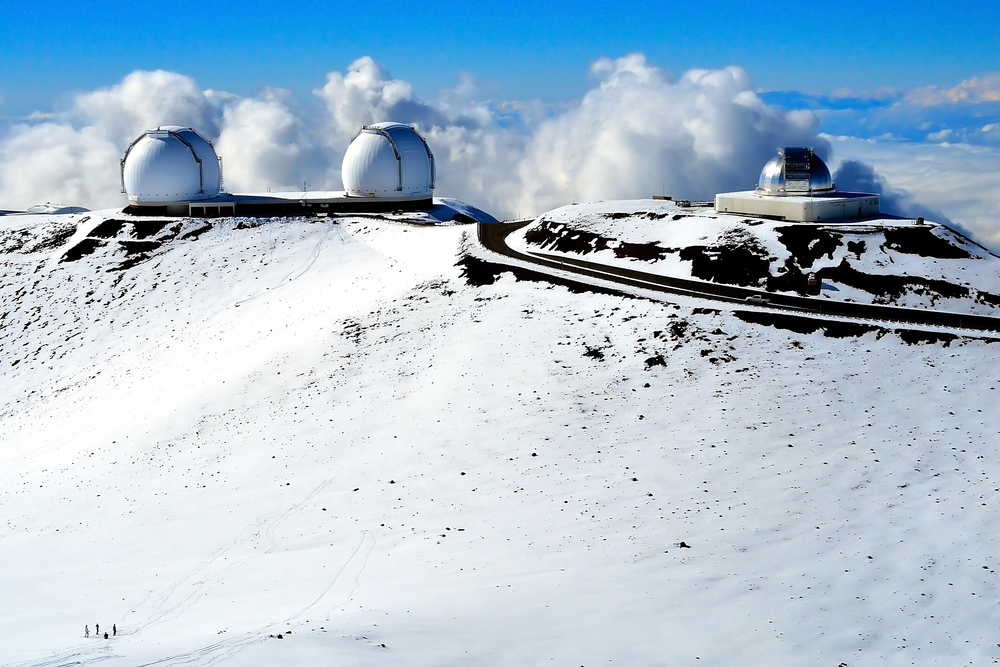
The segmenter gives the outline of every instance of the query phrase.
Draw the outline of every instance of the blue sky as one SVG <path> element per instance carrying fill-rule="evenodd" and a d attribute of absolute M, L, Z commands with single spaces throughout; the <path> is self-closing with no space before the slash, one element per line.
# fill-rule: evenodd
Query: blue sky
<path fill-rule="evenodd" d="M 793 90 L 824 95 L 845 87 L 863 93 L 885 87 L 952 86 L 971 76 L 1000 70 L 1000 15 L 995 2 L 844 2 L 767 3 L 571 2 L 527 3 L 505 2 L 306 2 L 294 4 L 267 1 L 140 3 L 6 2 L 2 8 L 4 26 L 0 49 L 0 115 L 9 117 L 56 109 L 78 91 L 112 85 L 134 69 L 168 69 L 194 77 L 202 87 L 251 96 L 267 86 L 285 88 L 301 95 L 322 84 L 327 71 L 342 70 L 358 56 L 370 55 L 395 76 L 411 81 L 419 95 L 428 96 L 441 88 L 454 85 L 460 72 L 472 73 L 493 98 L 513 100 L 571 101 L 593 86 L 586 69 L 595 58 L 637 52 L 677 75 L 692 67 L 714 68 L 734 64 L 745 67 L 761 90 Z"/>

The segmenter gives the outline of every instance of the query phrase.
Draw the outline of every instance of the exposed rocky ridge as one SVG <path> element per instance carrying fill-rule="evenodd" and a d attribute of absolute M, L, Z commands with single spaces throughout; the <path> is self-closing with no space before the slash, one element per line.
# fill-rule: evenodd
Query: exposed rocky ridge
<path fill-rule="evenodd" d="M 252 218 L 219 218 L 210 220 L 194 218 L 180 218 L 122 219 L 110 218 L 101 220 L 73 243 L 67 244 L 58 260 L 61 263 L 78 261 L 85 257 L 96 253 L 102 255 L 102 269 L 108 271 L 120 271 L 151 259 L 161 248 L 175 241 L 195 240 L 215 227 L 232 230 L 251 229 L 267 222 L 279 224 L 289 218 L 260 219 Z M 318 218 L 301 218 L 302 221 L 319 222 Z"/>
<path fill-rule="evenodd" d="M 588 256 L 591 261 L 627 262 L 631 269 L 644 262 L 653 273 L 803 295 L 816 294 L 809 284 L 810 273 L 823 282 L 822 297 L 877 304 L 928 307 L 992 314 L 1000 307 L 1000 257 L 946 226 L 889 219 L 852 223 L 810 224 L 782 222 L 690 211 L 667 203 L 642 208 L 643 202 L 611 202 L 584 206 L 564 207 L 544 215 L 522 232 L 523 247 L 528 250 Z M 619 211 L 607 210 L 617 206 L 626 208 Z"/>

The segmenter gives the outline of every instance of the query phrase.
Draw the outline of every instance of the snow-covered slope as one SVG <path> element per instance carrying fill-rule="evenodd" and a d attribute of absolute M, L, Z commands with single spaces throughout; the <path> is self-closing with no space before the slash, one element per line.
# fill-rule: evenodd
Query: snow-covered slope
<path fill-rule="evenodd" d="M 16 665 L 261 664 L 481 665 L 984 664 L 997 658 L 1000 455 L 995 451 L 1000 345 L 980 339 L 875 331 L 839 337 L 757 325 L 693 299 L 670 303 L 576 291 L 499 272 L 493 285 L 469 286 L 456 263 L 470 228 L 410 225 L 379 218 L 133 222 L 99 212 L 5 228 L 0 267 L 0 637 L 0 663 Z M 96 624 L 119 632 L 113 639 L 82 638 Z"/>
<path fill-rule="evenodd" d="M 697 279 L 791 293 L 808 294 L 808 275 L 813 272 L 823 281 L 822 298 L 834 300 L 894 305 L 988 315 L 1000 315 L 1000 257 L 965 237 L 935 222 L 917 226 L 912 220 L 881 219 L 862 222 L 810 224 L 778 221 L 717 213 L 714 209 L 683 206 L 668 201 L 636 200 L 573 205 L 550 211 L 511 238 L 511 247 L 524 251 L 589 255 L 592 261 L 648 271 L 661 275 Z"/>

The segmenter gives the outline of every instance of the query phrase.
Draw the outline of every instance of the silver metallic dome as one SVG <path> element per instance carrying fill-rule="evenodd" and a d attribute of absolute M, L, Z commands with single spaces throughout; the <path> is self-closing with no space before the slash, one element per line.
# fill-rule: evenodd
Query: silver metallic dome
<path fill-rule="evenodd" d="M 778 148 L 778 155 L 770 160 L 764 167 L 760 175 L 757 192 L 762 194 L 777 195 L 808 195 L 815 192 L 828 192 L 836 190 L 829 169 L 822 159 L 815 155 L 812 148 L 796 147 Z"/>

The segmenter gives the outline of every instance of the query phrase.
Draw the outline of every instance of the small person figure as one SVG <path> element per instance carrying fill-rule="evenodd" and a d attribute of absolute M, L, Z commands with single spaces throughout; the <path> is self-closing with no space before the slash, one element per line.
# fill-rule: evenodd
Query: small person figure
<path fill-rule="evenodd" d="M 109 637 L 108 633 L 106 631 L 103 636 L 105 638 L 103 639 L 108 639 Z"/>
<path fill-rule="evenodd" d="M 100 633 L 99 630 L 99 624 L 95 624 L 95 635 L 98 635 L 98 637 Z"/>
<path fill-rule="evenodd" d="M 89 626 L 85 625 L 85 638 L 89 638 L 90 633 L 89 630 Z"/>
<path fill-rule="evenodd" d="M 113 624 L 112 636 L 116 636 L 116 626 L 117 625 Z"/>

